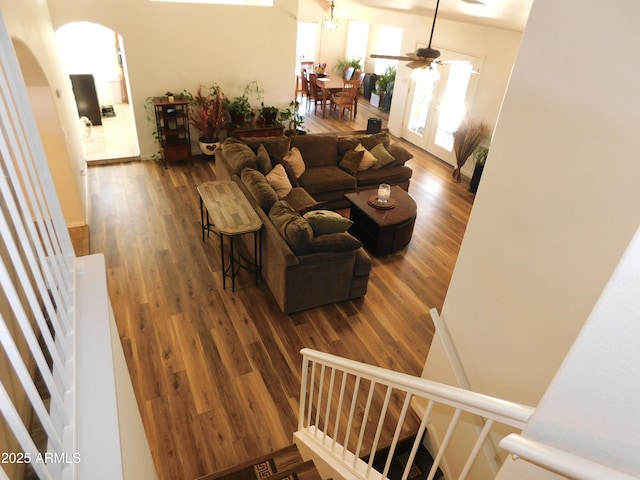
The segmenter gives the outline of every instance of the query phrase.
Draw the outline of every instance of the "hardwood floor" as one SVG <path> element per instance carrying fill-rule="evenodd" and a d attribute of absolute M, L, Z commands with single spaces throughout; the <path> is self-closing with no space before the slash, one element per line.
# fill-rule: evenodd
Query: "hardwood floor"
<path fill-rule="evenodd" d="M 199 157 L 193 165 L 175 163 L 168 169 L 153 161 L 91 167 L 88 172 L 91 209 L 90 252 L 105 254 L 110 295 L 133 385 L 160 480 L 193 479 L 290 445 L 296 425 L 301 363 L 300 348 L 308 347 L 419 376 L 435 330 L 428 313 L 431 307 L 441 308 L 474 198 L 465 185 L 451 182 L 451 168 L 407 144 L 415 156 L 408 164 L 415 170 L 409 192 L 418 204 L 418 214 L 412 241 L 404 251 L 374 260 L 366 297 L 290 315 L 282 315 L 266 285 L 255 286 L 252 275 L 240 276 L 235 293 L 222 289 L 218 243 L 215 235 L 202 242 L 197 185 L 215 178 L 215 163 Z M 307 129 L 318 123 L 329 131 L 363 129 L 367 118 L 377 112 L 361 107 L 357 121 L 322 121 L 308 113 Z"/>

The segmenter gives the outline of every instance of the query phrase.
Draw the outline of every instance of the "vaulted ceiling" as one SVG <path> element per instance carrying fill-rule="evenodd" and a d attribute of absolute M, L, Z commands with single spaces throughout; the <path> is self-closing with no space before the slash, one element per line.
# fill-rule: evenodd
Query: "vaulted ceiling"
<path fill-rule="evenodd" d="M 438 18 L 460 21 L 519 31 L 523 32 L 533 0 L 440 0 Z M 432 17 L 436 6 L 436 0 L 355 0 L 355 2 L 373 8 L 412 13 Z M 341 0 L 335 0 L 337 6 Z"/>

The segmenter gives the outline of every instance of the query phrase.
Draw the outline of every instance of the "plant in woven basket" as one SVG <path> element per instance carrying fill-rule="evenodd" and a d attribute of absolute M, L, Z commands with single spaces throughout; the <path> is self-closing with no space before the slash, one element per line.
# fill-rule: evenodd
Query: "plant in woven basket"
<path fill-rule="evenodd" d="M 464 121 L 453 134 L 454 140 L 454 152 L 456 156 L 456 161 L 457 165 L 452 174 L 453 180 L 457 182 L 461 182 L 461 170 L 468 159 L 482 143 L 490 140 L 491 131 L 489 125 L 484 122 L 471 120 L 469 121 Z"/>

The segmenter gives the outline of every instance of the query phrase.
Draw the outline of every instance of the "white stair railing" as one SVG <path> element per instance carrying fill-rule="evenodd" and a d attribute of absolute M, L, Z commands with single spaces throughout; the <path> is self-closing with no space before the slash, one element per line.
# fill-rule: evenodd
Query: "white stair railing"
<path fill-rule="evenodd" d="M 124 478 L 125 464 L 122 459 L 121 424 L 127 429 L 127 472 L 136 471 L 135 479 L 156 479 L 146 440 L 140 434 L 142 426 L 131 399 L 133 391 L 121 358 L 116 386 L 114 352 L 121 352 L 108 297 L 104 259 L 101 255 L 75 256 L 11 40 L 0 14 L 0 480 L 38 477 L 42 480 L 72 480 L 90 478 L 96 480 L 120 480 Z M 133 462 L 145 465 L 145 472 L 139 473 Z M 120 411 L 127 420 L 126 425 L 120 422 Z"/>
<path fill-rule="evenodd" d="M 66 454 L 75 451 L 73 420 L 75 410 L 74 379 L 74 276 L 75 257 L 44 154 L 10 39 L 3 24 L 0 30 L 0 325 L 0 343 L 2 350 L 0 372 L 1 451 L 5 455 L 0 466 L 0 476 L 15 478 L 22 466 L 29 464 L 41 479 L 73 478 L 74 463 Z M 38 446 L 30 432 L 29 419 L 43 429 L 45 441 Z M 36 377 L 42 380 L 43 387 L 36 387 Z"/>
<path fill-rule="evenodd" d="M 407 478 L 426 429 L 435 410 L 443 406 L 448 407 L 448 426 L 436 454 L 427 479 L 435 479 L 457 429 L 465 422 L 473 426 L 464 433 L 476 432 L 475 426 L 478 422 L 483 426 L 474 436 L 473 445 L 464 453 L 460 469 L 446 479 L 494 478 L 495 474 L 483 472 L 481 476 L 472 470 L 483 449 L 483 444 L 493 435 L 501 436 L 497 440 L 505 455 L 512 454 L 515 459 L 522 459 L 544 470 L 578 480 L 630 480 L 636 477 L 570 452 L 566 452 L 516 433 L 509 433 L 495 427 L 502 425 L 518 430 L 523 430 L 534 411 L 533 407 L 517 404 L 458 388 L 309 349 L 302 349 L 303 358 L 298 428 L 294 438 L 301 451 L 326 466 L 327 470 L 347 479 L 386 479 L 399 438 L 403 435 L 415 435 L 416 439 L 406 461 L 402 479 Z M 419 399 L 418 404 L 427 404 L 419 413 L 419 427 L 415 430 L 416 421 L 411 421 L 409 430 L 405 432 L 410 403 Z M 390 445 L 381 473 L 372 468 L 377 450 Z M 388 445 L 378 445 L 383 432 L 392 439 Z M 394 395 L 400 408 L 390 408 Z M 367 462 L 360 459 L 363 455 L 368 456 Z M 454 452 L 459 460 L 461 452 Z"/>
<path fill-rule="evenodd" d="M 447 449 L 458 427 L 467 421 L 461 421 L 462 414 L 470 414 L 481 419 L 482 427 L 477 439 L 466 455 L 466 459 L 457 478 L 467 478 L 485 443 L 497 423 L 520 430 L 524 427 L 533 411 L 532 407 L 520 405 L 416 377 L 308 349 L 303 349 L 302 383 L 298 424 L 296 439 L 325 458 L 330 465 L 346 478 L 369 479 L 386 478 L 398 442 L 402 436 L 416 435 L 402 478 L 407 478 L 420 443 L 434 410 L 444 406 L 451 410 L 451 417 L 427 479 L 435 478 Z M 421 398 L 426 406 L 422 412 L 417 431 L 407 430 L 410 404 Z M 391 445 L 381 473 L 372 468 L 377 449 Z M 378 443 L 384 431 L 392 439 L 386 446 Z M 395 395 L 401 407 L 391 411 L 391 400 Z M 364 454 L 369 456 L 367 463 L 360 459 Z"/>

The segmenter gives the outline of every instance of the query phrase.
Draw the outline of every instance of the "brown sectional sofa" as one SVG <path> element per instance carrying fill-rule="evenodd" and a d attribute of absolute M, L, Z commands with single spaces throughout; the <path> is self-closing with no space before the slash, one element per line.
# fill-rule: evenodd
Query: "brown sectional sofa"
<path fill-rule="evenodd" d="M 322 305 L 362 297 L 366 293 L 371 264 L 371 260 L 359 241 L 346 232 L 315 236 L 308 223 L 300 214 L 313 209 L 333 209 L 348 206 L 343 195 L 359 188 L 375 188 L 381 183 L 397 184 L 407 189 L 412 171 L 403 164 L 412 156 L 399 145 L 395 147 L 390 144 L 388 135 L 375 135 L 339 138 L 332 135 L 307 135 L 289 138 L 281 137 L 227 139 L 216 152 L 216 175 L 219 180 L 230 179 L 237 183 L 263 222 L 262 241 L 262 275 L 283 313 L 291 313 Z M 358 172 L 355 176 L 338 166 L 343 155 L 359 143 L 371 147 L 378 143 L 385 143 L 389 151 L 396 159 L 395 163 L 375 170 Z M 296 179 L 290 176 L 293 189 L 283 198 L 279 200 L 264 176 L 271 167 L 281 162 L 292 146 L 298 147 L 306 166 L 304 173 Z M 264 148 L 269 154 L 265 161 Z"/>

